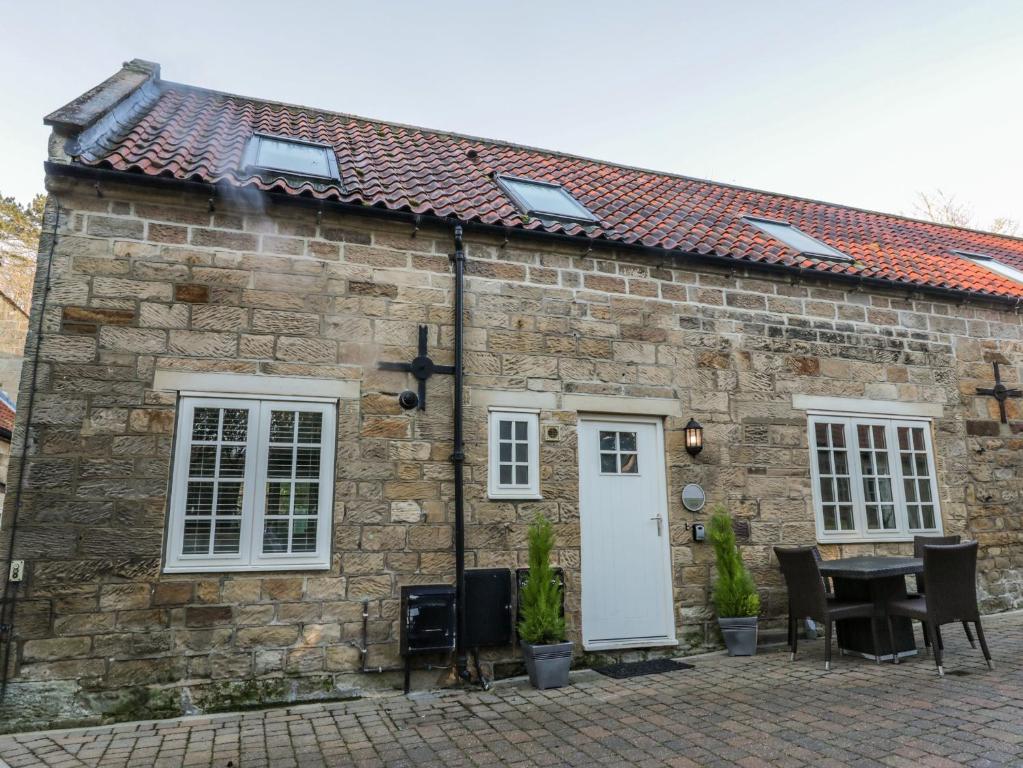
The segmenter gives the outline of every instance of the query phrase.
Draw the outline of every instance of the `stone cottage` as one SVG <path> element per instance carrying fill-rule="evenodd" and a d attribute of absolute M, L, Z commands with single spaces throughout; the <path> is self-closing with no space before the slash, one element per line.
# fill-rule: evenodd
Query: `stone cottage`
<path fill-rule="evenodd" d="M 1021 400 L 977 392 L 1018 385 L 1023 364 L 1023 240 L 485 140 L 227 94 L 162 80 L 157 65 L 139 60 L 45 119 L 53 130 L 46 169 L 49 195 L 14 442 L 15 457 L 0 543 L 23 578 L 6 582 L 3 643 L 5 727 L 140 716 L 337 695 L 382 681 L 400 664 L 400 588 L 410 584 L 455 584 L 458 571 L 524 565 L 526 525 L 538 513 L 554 521 L 570 633 L 581 654 L 704 647 L 712 553 L 692 532 L 716 504 L 734 514 L 769 617 L 784 614 L 785 600 L 771 546 L 818 543 L 826 557 L 859 552 L 904 552 L 917 532 L 959 533 L 979 540 L 983 605 L 991 612 L 1023 605 Z M 397 396 L 420 382 L 397 365 L 418 359 L 434 371 L 404 410 Z M 485 673 L 513 670 L 517 651 L 512 646 L 484 651 Z M 700 423 L 700 452 L 686 450 L 689 421 Z"/>

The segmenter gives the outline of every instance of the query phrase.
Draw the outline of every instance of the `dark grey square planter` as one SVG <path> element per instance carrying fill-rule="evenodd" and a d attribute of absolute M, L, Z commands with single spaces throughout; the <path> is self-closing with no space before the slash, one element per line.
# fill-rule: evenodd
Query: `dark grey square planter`
<path fill-rule="evenodd" d="M 543 689 L 563 687 L 569 685 L 569 674 L 572 658 L 573 642 L 565 642 L 556 644 L 536 645 L 522 643 L 521 647 L 530 682 L 537 689 Z"/>
<path fill-rule="evenodd" d="M 749 656 L 755 654 L 757 645 L 758 617 L 719 618 L 718 622 L 729 656 Z"/>

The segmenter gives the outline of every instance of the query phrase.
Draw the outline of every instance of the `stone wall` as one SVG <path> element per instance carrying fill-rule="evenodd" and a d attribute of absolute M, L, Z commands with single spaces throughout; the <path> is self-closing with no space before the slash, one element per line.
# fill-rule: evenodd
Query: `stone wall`
<path fill-rule="evenodd" d="M 29 566 L 19 597 L 10 691 L 0 719 L 18 726 L 53 719 L 69 722 L 333 695 L 369 683 L 358 671 L 362 600 L 370 604 L 370 666 L 392 667 L 399 662 L 397 614 L 400 585 L 452 581 L 451 377 L 431 378 L 427 412 L 401 413 L 394 395 L 409 384 L 404 374 L 376 370 L 377 361 L 412 359 L 418 324 L 428 325 L 431 352 L 438 363 L 452 362 L 451 233 L 285 206 L 260 209 L 193 196 L 50 180 L 51 202 L 62 209 L 51 284 L 15 551 Z M 1020 503 L 1023 415 L 1010 403 L 1011 425 L 999 425 L 992 399 L 974 395 L 975 386 L 991 386 L 991 360 L 1002 361 L 1005 381 L 1018 382 L 1023 356 L 1021 316 L 981 304 L 955 304 L 904 291 L 883 293 L 732 270 L 513 239 L 507 244 L 470 235 L 466 304 L 467 566 L 524 565 L 526 524 L 538 511 L 553 520 L 566 575 L 569 632 L 578 641 L 580 563 L 575 429 L 578 412 L 565 406 L 569 395 L 639 399 L 675 409 L 665 421 L 674 591 L 682 647 L 703 647 L 712 556 L 709 546 L 692 544 L 687 525 L 705 517 L 684 511 L 679 492 L 686 482 L 701 482 L 710 499 L 751 524 L 743 552 L 759 584 L 767 616 L 784 612 L 784 593 L 770 553 L 772 545 L 814 542 L 805 413 L 792 407 L 793 393 L 942 404 L 935 439 L 944 530 L 979 538 L 985 606 L 999 610 L 1023 603 Z M 359 397 L 340 401 L 332 567 L 329 571 L 182 575 L 161 574 L 176 393 L 153 389 L 156 370 L 332 378 L 358 383 Z M 541 424 L 560 424 L 561 440 L 541 443 L 543 501 L 498 502 L 486 500 L 486 393 L 511 393 L 542 403 Z M 706 448 L 695 460 L 683 450 L 681 429 L 691 415 L 704 423 Z M 0 552 L 7 552 L 13 492 L 0 534 Z M 905 551 L 907 544 L 877 546 L 878 550 Z M 849 544 L 845 554 L 874 548 Z"/>
<path fill-rule="evenodd" d="M 18 396 L 22 357 L 28 328 L 28 313 L 31 302 L 32 286 L 35 270 L 35 252 L 19 240 L 0 237 L 0 390 L 5 391 L 15 402 Z"/>

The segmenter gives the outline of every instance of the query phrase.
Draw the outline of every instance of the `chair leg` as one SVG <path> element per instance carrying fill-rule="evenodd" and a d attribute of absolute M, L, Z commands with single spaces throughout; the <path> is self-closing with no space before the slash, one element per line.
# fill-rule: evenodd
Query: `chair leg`
<path fill-rule="evenodd" d="M 932 649 L 939 676 L 944 676 L 944 672 L 942 662 L 942 650 L 936 632 L 936 628 L 930 623 L 925 623 L 925 630 L 930 636 Z"/>
<path fill-rule="evenodd" d="M 788 615 L 787 626 L 787 642 L 790 652 L 790 661 L 792 660 L 793 652 L 792 653 L 793 641 L 793 636 L 796 630 L 796 625 L 795 620 L 791 614 Z"/>
<path fill-rule="evenodd" d="M 797 621 L 798 623 L 798 618 L 793 618 L 792 642 L 790 648 L 790 661 L 794 661 L 798 650 L 798 635 L 799 637 Z"/>
<path fill-rule="evenodd" d="M 887 616 L 887 625 L 890 645 L 893 651 L 892 663 L 895 664 L 901 663 L 898 655 L 895 651 L 895 645 L 893 621 L 891 616 Z"/>
<path fill-rule="evenodd" d="M 921 622 L 921 627 L 924 641 L 925 649 L 929 650 L 931 647 L 931 642 L 929 634 L 927 627 L 926 622 Z"/>
<path fill-rule="evenodd" d="M 941 633 L 940 626 L 934 626 L 934 636 L 937 642 L 937 646 L 939 650 L 943 653 L 944 649 L 943 640 Z"/>
<path fill-rule="evenodd" d="M 876 615 L 871 617 L 871 626 L 872 638 L 875 650 L 875 663 L 879 665 L 881 662 L 882 648 L 882 644 L 879 623 L 879 619 Z"/>
<path fill-rule="evenodd" d="M 975 649 L 976 645 L 973 634 L 967 621 L 963 621 L 962 624 L 966 635 L 971 647 Z"/>
<path fill-rule="evenodd" d="M 832 619 L 828 615 L 825 619 L 825 671 L 830 671 L 831 661 L 831 647 L 833 624 Z"/>
<path fill-rule="evenodd" d="M 980 620 L 978 619 L 974 622 L 977 632 L 977 638 L 981 646 L 981 648 L 989 669 L 993 669 L 993 663 L 986 641 Z"/>

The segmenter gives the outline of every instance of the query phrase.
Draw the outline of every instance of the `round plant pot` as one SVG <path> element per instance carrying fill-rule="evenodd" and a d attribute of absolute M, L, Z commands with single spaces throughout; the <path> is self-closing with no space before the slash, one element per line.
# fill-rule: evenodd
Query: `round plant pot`
<path fill-rule="evenodd" d="M 754 655 L 756 651 L 758 627 L 758 616 L 750 617 L 719 618 L 718 622 L 729 656 L 747 656 Z"/>
<path fill-rule="evenodd" d="M 563 643 L 531 645 L 523 642 L 521 647 L 530 682 L 537 689 L 543 689 L 563 687 L 569 685 L 569 671 L 571 666 L 573 645 L 572 641 Z"/>

